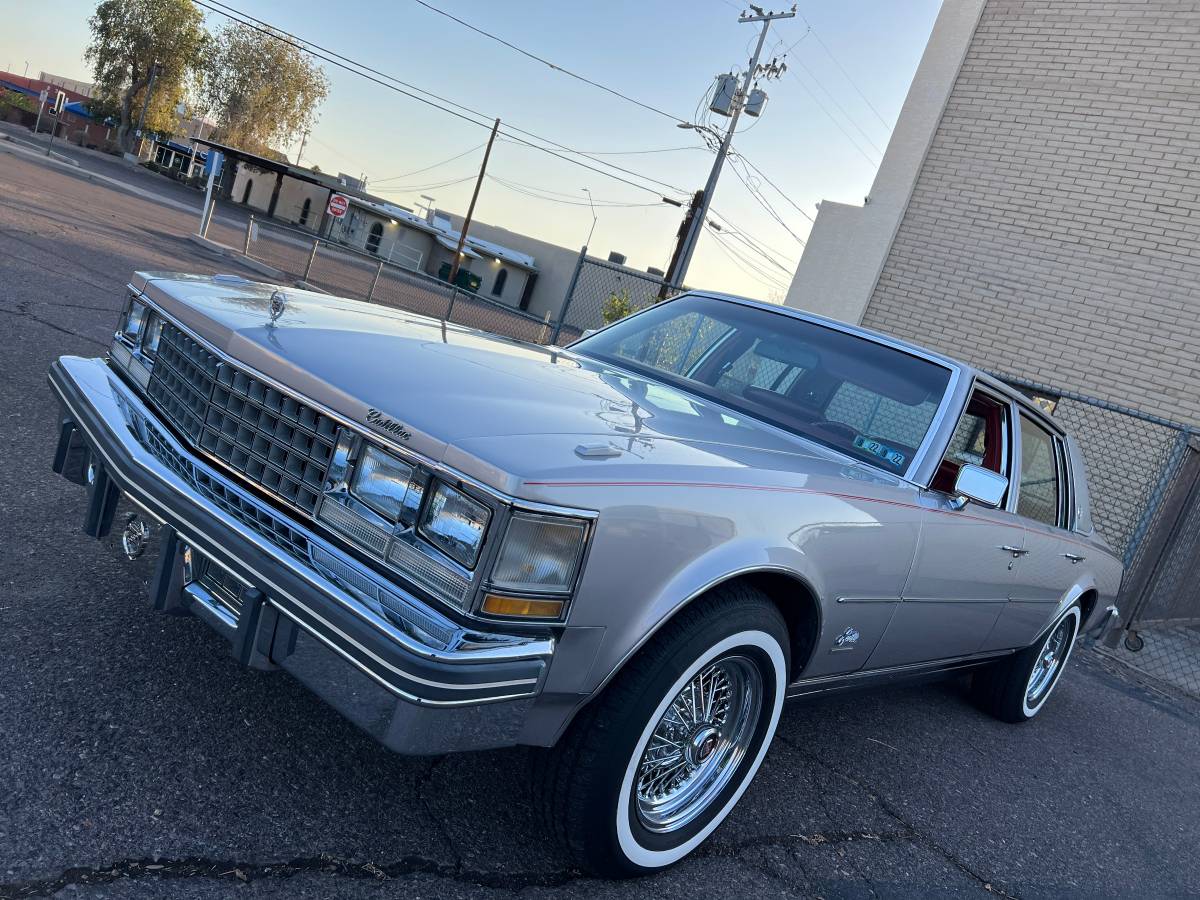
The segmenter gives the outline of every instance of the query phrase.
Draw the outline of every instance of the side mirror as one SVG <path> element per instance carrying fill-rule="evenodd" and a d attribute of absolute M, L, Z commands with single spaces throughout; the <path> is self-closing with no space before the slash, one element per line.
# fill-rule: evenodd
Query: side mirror
<path fill-rule="evenodd" d="M 1001 505 L 1009 485 L 1008 478 L 983 467 L 971 464 L 963 464 L 960 469 L 956 479 L 954 491 L 955 495 L 963 500 L 964 506 L 966 499 L 990 508 L 997 508 Z"/>

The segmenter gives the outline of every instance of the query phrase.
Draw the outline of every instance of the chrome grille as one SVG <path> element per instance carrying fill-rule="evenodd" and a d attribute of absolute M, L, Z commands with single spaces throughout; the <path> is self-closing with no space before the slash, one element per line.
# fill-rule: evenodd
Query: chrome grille
<path fill-rule="evenodd" d="M 311 515 L 315 512 L 338 433 L 337 422 L 211 354 L 177 327 L 165 324 L 148 392 L 161 414 L 191 442 L 271 494 Z"/>

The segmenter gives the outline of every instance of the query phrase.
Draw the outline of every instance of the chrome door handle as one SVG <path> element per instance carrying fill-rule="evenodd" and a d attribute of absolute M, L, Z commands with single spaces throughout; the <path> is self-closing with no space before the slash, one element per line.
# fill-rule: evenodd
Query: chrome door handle
<path fill-rule="evenodd" d="M 1028 554 L 1030 551 L 1024 548 L 1007 545 L 1005 545 L 999 548 L 1012 554 L 1014 558 Z"/>
<path fill-rule="evenodd" d="M 1084 561 L 1086 557 L 1068 552 L 1062 555 L 1073 563 L 1071 564 L 1077 564 L 1080 562 Z"/>

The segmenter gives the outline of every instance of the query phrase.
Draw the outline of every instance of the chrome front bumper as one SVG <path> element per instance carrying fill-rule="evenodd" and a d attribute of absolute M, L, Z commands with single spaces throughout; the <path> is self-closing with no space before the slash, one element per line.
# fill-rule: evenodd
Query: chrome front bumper
<path fill-rule="evenodd" d="M 515 744 L 545 679 L 555 647 L 554 638 L 505 635 L 466 629 L 355 560 L 333 544 L 258 498 L 178 443 L 131 389 L 101 360 L 63 357 L 52 365 L 48 379 L 63 409 L 55 470 L 74 481 L 90 484 L 86 530 L 99 537 L 111 519 L 115 498 L 123 494 L 163 527 L 158 571 L 152 586 L 156 608 L 189 608 L 232 642 L 235 656 L 250 666 L 287 669 L 332 705 L 394 750 L 411 753 L 437 753 Z M 185 546 L 247 585 L 240 613 L 223 610 L 200 585 L 185 583 L 183 558 Z"/>

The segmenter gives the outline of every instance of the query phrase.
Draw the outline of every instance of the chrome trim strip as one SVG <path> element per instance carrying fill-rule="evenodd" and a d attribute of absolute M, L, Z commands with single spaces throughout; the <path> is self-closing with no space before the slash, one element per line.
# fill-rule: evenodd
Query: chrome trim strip
<path fill-rule="evenodd" d="M 530 696 L 529 692 L 487 698 L 486 700 L 454 701 L 431 701 L 418 697 L 399 688 L 389 682 L 372 669 L 350 655 L 342 648 L 295 617 L 292 613 L 278 605 L 267 601 L 270 606 L 306 633 L 319 641 L 330 650 L 362 672 L 392 694 L 404 700 L 422 705 L 455 706 L 489 703 L 526 698 Z"/>
<path fill-rule="evenodd" d="M 840 673 L 796 680 L 788 685 L 787 697 L 801 696 L 813 692 L 809 688 L 819 689 L 824 686 L 837 686 L 843 683 L 850 683 L 869 680 L 876 677 L 911 674 L 931 674 L 945 670 L 949 670 L 1009 655 L 1016 651 L 1009 649 L 1004 650 L 949 658 L 940 660 L 846 673 Z"/>
<path fill-rule="evenodd" d="M 538 678 L 530 678 L 496 682 L 457 684 L 430 680 L 407 672 L 391 664 L 356 641 L 308 606 L 294 598 L 288 598 L 292 603 L 347 643 L 357 648 L 382 667 L 395 673 L 406 680 L 432 687 L 447 690 L 468 691 L 536 685 Z M 305 628 L 306 631 L 328 642 L 327 638 L 296 618 L 294 614 L 272 601 L 271 605 Z M 530 692 L 524 692 L 521 696 L 528 696 Z M 495 698 L 488 697 L 488 703 Z"/>
<path fill-rule="evenodd" d="M 836 598 L 836 603 L 897 603 L 902 602 L 903 598 L 897 597 L 857 596 L 840 596 Z"/>

